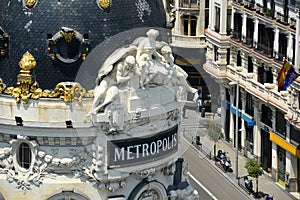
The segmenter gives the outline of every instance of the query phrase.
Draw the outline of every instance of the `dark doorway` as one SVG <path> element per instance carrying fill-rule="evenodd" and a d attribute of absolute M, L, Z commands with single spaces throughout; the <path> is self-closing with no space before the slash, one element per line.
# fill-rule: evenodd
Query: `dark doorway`
<path fill-rule="evenodd" d="M 236 134 L 235 130 L 236 132 L 236 126 L 238 129 L 238 149 L 240 150 L 242 149 L 241 142 L 241 131 L 239 131 L 241 128 L 241 119 L 239 116 L 238 121 L 238 128 L 236 125 L 236 116 L 234 112 L 234 147 L 236 147 Z"/>
<path fill-rule="evenodd" d="M 265 171 L 269 171 L 268 168 L 271 169 L 271 156 L 272 144 L 269 138 L 270 138 L 270 136 L 269 132 L 265 131 L 266 130 L 261 129 L 261 161 L 262 167 Z"/>
<path fill-rule="evenodd" d="M 226 109 L 226 113 L 225 124 L 226 128 L 225 126 L 225 140 L 229 142 L 230 140 L 230 133 L 229 135 L 230 129 L 230 110 L 228 109 Z"/>
<path fill-rule="evenodd" d="M 276 146 L 278 147 L 278 181 L 280 184 L 285 185 L 285 180 L 286 182 L 285 178 L 286 164 L 286 151 L 282 148 L 280 146 Z"/>

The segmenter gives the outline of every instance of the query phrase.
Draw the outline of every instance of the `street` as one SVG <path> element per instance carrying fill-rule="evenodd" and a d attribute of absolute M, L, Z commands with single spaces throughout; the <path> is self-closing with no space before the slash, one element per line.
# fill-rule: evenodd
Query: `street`
<path fill-rule="evenodd" d="M 194 148 L 191 146 L 181 155 L 188 164 L 189 173 L 191 174 L 190 181 L 193 187 L 198 190 L 199 194 L 201 200 L 212 199 L 228 200 L 237 199 L 250 199 L 248 196 L 236 188 L 236 186 L 232 185 L 225 177 L 220 174 L 221 173 L 212 167 L 208 162 L 205 157 Z M 185 145 L 189 145 L 185 139 L 182 139 L 185 141 Z M 197 183 L 198 181 L 201 185 L 201 186 Z M 195 177 L 195 180 L 191 177 Z"/>

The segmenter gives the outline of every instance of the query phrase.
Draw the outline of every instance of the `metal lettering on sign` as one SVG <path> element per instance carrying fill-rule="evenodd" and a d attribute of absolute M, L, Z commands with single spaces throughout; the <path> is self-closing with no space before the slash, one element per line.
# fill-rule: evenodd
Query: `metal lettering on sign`
<path fill-rule="evenodd" d="M 111 1 L 113 0 L 97 0 L 98 4 L 101 9 L 105 10 L 111 7 L 111 3 L 113 3 Z"/>
<path fill-rule="evenodd" d="M 110 168 L 123 167 L 131 166 L 139 164 L 144 163 L 150 162 L 174 153 L 178 150 L 178 128 L 176 125 L 175 127 L 148 137 L 129 139 L 108 141 L 107 147 L 108 151 L 108 155 L 109 165 Z"/>

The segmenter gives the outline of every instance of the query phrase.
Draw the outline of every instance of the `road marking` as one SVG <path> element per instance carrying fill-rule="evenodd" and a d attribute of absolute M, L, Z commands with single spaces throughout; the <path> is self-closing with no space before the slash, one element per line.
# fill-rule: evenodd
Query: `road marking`
<path fill-rule="evenodd" d="M 218 200 L 205 186 L 196 179 L 193 175 L 188 172 L 188 176 L 192 178 L 203 190 L 215 200 Z"/>

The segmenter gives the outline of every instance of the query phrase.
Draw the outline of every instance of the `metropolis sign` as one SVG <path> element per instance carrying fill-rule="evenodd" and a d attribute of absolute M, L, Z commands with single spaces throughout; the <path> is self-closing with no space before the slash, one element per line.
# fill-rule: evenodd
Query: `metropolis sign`
<path fill-rule="evenodd" d="M 175 152 L 178 150 L 178 125 L 172 128 L 162 132 L 160 132 L 150 137 L 137 138 L 133 138 L 125 140 L 118 140 L 108 141 L 107 148 L 108 146 L 108 159 L 110 168 L 125 167 L 153 161 L 166 156 Z"/>

